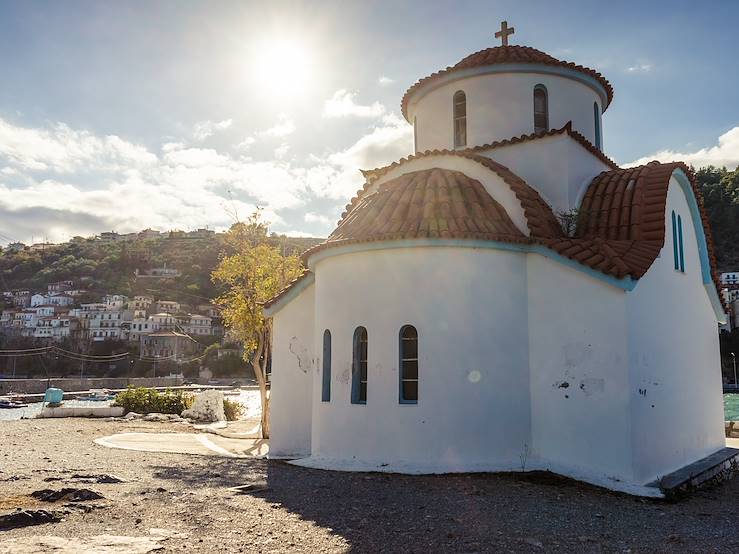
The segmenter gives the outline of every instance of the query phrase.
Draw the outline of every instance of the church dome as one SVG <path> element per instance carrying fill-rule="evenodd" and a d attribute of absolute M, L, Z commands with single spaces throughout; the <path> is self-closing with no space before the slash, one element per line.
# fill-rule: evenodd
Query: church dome
<path fill-rule="evenodd" d="M 567 68 L 584 74 L 598 81 L 606 93 L 606 101 L 603 106 L 604 112 L 612 101 L 614 92 L 611 83 L 600 73 L 587 67 L 570 62 L 559 60 L 548 54 L 532 47 L 527 46 L 509 45 L 484 49 L 469 55 L 454 65 L 441 70 L 419 80 L 407 90 L 401 102 L 402 113 L 409 122 L 407 111 L 408 103 L 411 96 L 419 89 L 446 75 L 467 69 L 504 64 L 540 64 Z"/>
<path fill-rule="evenodd" d="M 599 72 L 577 64 L 560 60 L 532 47 L 504 45 L 485 49 L 471 54 L 454 65 L 419 80 L 408 89 L 401 102 L 402 114 L 414 127 L 414 152 L 439 149 L 466 149 L 523 135 L 542 134 L 569 124 L 599 150 L 603 150 L 601 116 L 613 100 L 613 87 Z"/>

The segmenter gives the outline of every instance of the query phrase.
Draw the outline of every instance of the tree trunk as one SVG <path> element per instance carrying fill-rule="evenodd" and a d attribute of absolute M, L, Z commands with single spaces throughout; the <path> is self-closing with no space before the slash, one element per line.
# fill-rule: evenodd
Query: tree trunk
<path fill-rule="evenodd" d="M 269 399 L 267 391 L 266 360 L 265 352 L 268 347 L 266 333 L 262 332 L 259 337 L 258 345 L 252 356 L 251 364 L 260 389 L 261 413 L 261 430 L 262 438 L 269 439 Z"/>

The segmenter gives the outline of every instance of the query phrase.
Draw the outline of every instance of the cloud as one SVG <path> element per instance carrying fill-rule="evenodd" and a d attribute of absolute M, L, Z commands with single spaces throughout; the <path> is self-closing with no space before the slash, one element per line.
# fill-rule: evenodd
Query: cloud
<path fill-rule="evenodd" d="M 739 125 L 719 136 L 717 145 L 703 148 L 695 151 L 681 152 L 670 150 L 662 150 L 624 165 L 626 167 L 641 165 L 653 160 L 664 162 L 675 161 L 683 161 L 696 167 L 711 165 L 721 167 L 736 168 L 739 163 Z"/>
<path fill-rule="evenodd" d="M 87 131 L 74 130 L 60 122 L 48 129 L 34 129 L 15 126 L 0 118 L 0 153 L 10 166 L 29 171 L 44 171 L 52 169 L 58 173 L 69 173 L 82 170 L 90 166 L 103 167 L 109 170 L 117 170 L 132 167 L 142 167 L 156 162 L 156 157 L 141 146 L 125 141 L 114 135 L 98 137 Z"/>
<path fill-rule="evenodd" d="M 356 93 L 350 92 L 344 89 L 340 89 L 335 92 L 331 98 L 324 103 L 323 116 L 333 118 L 347 117 L 376 118 L 382 116 L 386 111 L 384 106 L 378 102 L 368 105 L 360 105 L 355 103 Z"/>
<path fill-rule="evenodd" d="M 217 131 L 224 130 L 232 126 L 233 121 L 232 118 L 218 122 L 213 122 L 209 120 L 197 122 L 193 129 L 193 138 L 198 141 L 202 141 L 211 136 Z"/>
<path fill-rule="evenodd" d="M 215 148 L 202 148 L 188 144 L 186 140 L 170 140 L 152 151 L 116 136 L 99 137 L 88 131 L 72 129 L 59 122 L 35 129 L 14 125 L 0 118 L 0 233 L 27 242 L 32 236 L 47 236 L 52 241 L 66 240 L 73 235 L 88 235 L 111 229 L 121 232 L 132 232 L 148 227 L 164 230 L 175 228 L 188 229 L 207 225 L 216 229 L 227 228 L 232 222 L 234 209 L 243 218 L 258 206 L 263 207 L 276 232 L 297 231 L 328 235 L 342 207 L 364 182 L 358 169 L 387 164 L 411 152 L 412 128 L 394 113 L 377 120 L 369 130 L 345 149 L 297 159 L 288 155 L 290 146 L 282 141 L 276 149 L 264 152 L 270 159 L 255 159 Z M 284 116 L 277 124 L 288 127 L 293 123 Z"/>
<path fill-rule="evenodd" d="M 640 63 L 642 64 L 637 64 L 626 68 L 626 71 L 630 73 L 648 73 L 653 69 L 653 65 L 646 63 Z"/>
<path fill-rule="evenodd" d="M 306 212 L 304 216 L 304 221 L 311 223 L 317 223 L 315 222 L 326 224 L 331 224 L 331 219 L 327 215 L 310 212 Z"/>
<path fill-rule="evenodd" d="M 275 137 L 279 138 L 287 136 L 295 132 L 296 127 L 292 119 L 285 114 L 280 114 L 278 117 L 278 122 L 273 126 L 257 133 L 262 136 Z"/>
<path fill-rule="evenodd" d="M 383 75 L 378 78 L 378 83 L 382 86 L 387 86 L 392 84 L 396 81 L 395 80 L 386 76 Z"/>
<path fill-rule="evenodd" d="M 241 142 L 234 146 L 237 150 L 245 151 L 251 148 L 251 147 L 256 141 L 255 137 L 252 136 L 248 136 Z"/>

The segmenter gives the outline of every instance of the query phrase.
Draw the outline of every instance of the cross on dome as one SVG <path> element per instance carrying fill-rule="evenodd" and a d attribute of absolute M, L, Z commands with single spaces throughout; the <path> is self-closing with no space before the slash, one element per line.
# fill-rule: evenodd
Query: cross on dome
<path fill-rule="evenodd" d="M 501 38 L 502 42 L 502 46 L 508 46 L 508 36 L 514 34 L 515 30 L 514 27 L 507 28 L 507 21 L 501 21 L 501 30 L 495 33 L 495 38 Z"/>

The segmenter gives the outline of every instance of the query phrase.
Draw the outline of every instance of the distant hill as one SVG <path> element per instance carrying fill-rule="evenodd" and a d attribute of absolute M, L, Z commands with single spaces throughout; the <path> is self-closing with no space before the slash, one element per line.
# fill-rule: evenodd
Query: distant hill
<path fill-rule="evenodd" d="M 214 298 L 220 292 L 211 282 L 210 275 L 217 264 L 223 247 L 222 234 L 201 238 L 171 237 L 136 241 L 104 242 L 97 239 L 79 239 L 40 250 L 26 249 L 16 252 L 7 249 L 0 252 L 0 290 L 26 288 L 36 291 L 45 289 L 49 282 L 73 280 L 89 291 L 91 299 L 105 293 L 136 294 L 148 294 L 191 304 Z M 301 253 L 324 239 L 316 238 L 287 237 L 272 234 L 275 245 L 280 245 L 287 254 Z M 180 271 L 181 275 L 174 278 L 148 279 L 137 279 L 134 272 L 166 267 Z"/>
<path fill-rule="evenodd" d="M 739 269 L 739 168 L 733 171 L 709 166 L 696 171 L 697 181 L 701 189 L 707 214 L 711 225 L 716 251 L 717 263 L 719 272 L 734 271 Z"/>

